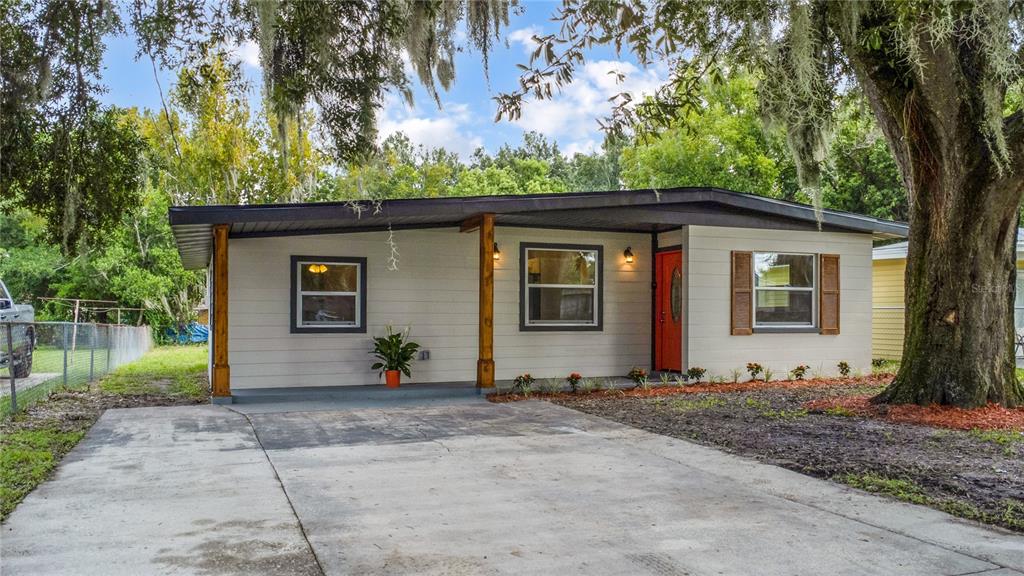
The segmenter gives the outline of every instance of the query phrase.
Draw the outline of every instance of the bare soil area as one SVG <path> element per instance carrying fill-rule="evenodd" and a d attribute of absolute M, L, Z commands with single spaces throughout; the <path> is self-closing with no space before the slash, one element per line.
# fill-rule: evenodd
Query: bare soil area
<path fill-rule="evenodd" d="M 548 399 L 558 404 L 660 434 L 696 441 L 817 477 L 829 479 L 885 495 L 938 508 L 955 515 L 1024 532 L 1024 430 L 1014 428 L 993 430 L 959 430 L 891 421 L 845 408 L 842 402 L 827 402 L 848 397 L 864 397 L 881 391 L 879 379 L 868 378 L 860 386 L 850 382 L 774 387 L 768 385 L 738 390 L 725 384 L 720 392 L 711 387 L 684 394 L 617 394 L 557 395 Z"/>

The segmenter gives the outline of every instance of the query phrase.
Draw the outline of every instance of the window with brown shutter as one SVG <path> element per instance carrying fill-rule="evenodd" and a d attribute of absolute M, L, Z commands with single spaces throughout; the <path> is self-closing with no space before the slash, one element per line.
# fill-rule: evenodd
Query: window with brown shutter
<path fill-rule="evenodd" d="M 820 334 L 827 335 L 836 335 L 840 333 L 840 292 L 839 269 L 839 255 L 831 254 L 820 254 L 819 259 L 819 320 Z"/>
<path fill-rule="evenodd" d="M 730 334 L 735 335 L 752 335 L 753 320 L 752 315 L 752 252 L 734 251 L 731 254 L 731 307 Z"/>

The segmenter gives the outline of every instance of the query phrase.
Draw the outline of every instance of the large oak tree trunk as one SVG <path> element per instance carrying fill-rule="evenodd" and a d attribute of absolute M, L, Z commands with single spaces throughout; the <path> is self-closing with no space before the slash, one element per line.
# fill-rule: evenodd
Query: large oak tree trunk
<path fill-rule="evenodd" d="M 1013 303 L 1016 274 L 1016 234 L 1018 208 L 1024 188 L 1024 126 L 1020 112 L 1005 122 L 1009 158 L 996 158 L 984 131 L 988 116 L 983 99 L 987 90 L 1005 94 L 1005 86 L 995 85 L 984 69 L 989 64 L 979 46 L 951 39 L 929 37 L 925 25 L 920 37 L 922 73 L 883 48 L 867 47 L 836 19 L 832 23 L 899 166 L 910 197 L 910 236 L 905 281 L 906 311 L 903 359 L 895 379 L 877 400 L 896 403 L 936 403 L 975 407 L 992 401 L 1008 406 L 1024 405 L 1024 387 L 1015 379 Z M 891 30 L 894 16 L 882 4 L 860 14 L 861 29 Z"/>
<path fill-rule="evenodd" d="M 999 194 L 965 181 L 966 189 L 948 197 L 962 206 L 956 210 L 943 209 L 940 202 L 916 202 L 913 207 L 910 246 L 905 277 L 906 309 L 903 361 L 895 379 L 879 399 L 893 403 L 948 404 L 969 407 L 995 402 L 1010 406 L 1019 405 L 1024 398 L 1015 376 L 1013 303 L 1016 272 L 1016 211 L 986 200 Z"/>

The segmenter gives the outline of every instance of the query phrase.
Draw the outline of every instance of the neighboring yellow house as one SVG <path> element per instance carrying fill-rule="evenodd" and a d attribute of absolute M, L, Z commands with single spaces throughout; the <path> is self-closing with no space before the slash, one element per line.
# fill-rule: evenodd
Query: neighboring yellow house
<path fill-rule="evenodd" d="M 904 276 L 908 243 L 904 241 L 873 249 L 872 312 L 872 358 L 896 360 L 901 358 L 904 329 Z M 1015 322 L 1018 332 L 1024 331 L 1024 229 L 1019 229 L 1017 241 L 1017 265 L 1018 271 L 1015 308 Z"/>

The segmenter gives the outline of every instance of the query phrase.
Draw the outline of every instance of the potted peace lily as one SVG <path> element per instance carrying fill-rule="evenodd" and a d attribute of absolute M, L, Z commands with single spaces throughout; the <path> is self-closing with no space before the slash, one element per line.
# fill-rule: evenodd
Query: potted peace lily
<path fill-rule="evenodd" d="M 395 332 L 392 327 L 388 326 L 386 336 L 374 338 L 374 348 L 370 353 L 380 361 L 373 364 L 371 368 L 380 371 L 379 376 L 384 375 L 386 386 L 390 388 L 399 388 L 402 373 L 411 378 L 411 362 L 419 349 L 419 344 L 408 340 L 408 328 L 403 332 Z"/>

